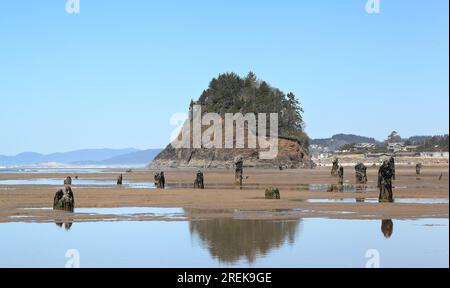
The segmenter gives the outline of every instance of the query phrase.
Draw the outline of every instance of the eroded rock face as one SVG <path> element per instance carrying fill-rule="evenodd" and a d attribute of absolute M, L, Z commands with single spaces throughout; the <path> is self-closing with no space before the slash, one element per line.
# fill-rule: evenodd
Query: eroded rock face
<path fill-rule="evenodd" d="M 198 149 L 189 149 L 185 148 L 175 149 L 173 146 L 169 145 L 155 158 L 149 166 L 152 169 L 179 168 L 195 168 L 199 169 L 216 168 L 220 168 L 233 169 L 235 157 L 242 156 L 245 160 L 246 167 L 264 168 L 273 169 L 279 169 L 280 165 L 285 169 L 293 169 L 300 168 L 311 169 L 317 166 L 309 157 L 300 143 L 294 139 L 279 137 L 279 151 L 276 158 L 271 160 L 259 159 L 259 148 L 251 149 L 247 148 L 239 149 L 208 149 L 204 148 Z"/>
<path fill-rule="evenodd" d="M 279 189 L 277 188 L 270 187 L 265 190 L 265 198 L 268 199 L 281 199 Z"/>
<path fill-rule="evenodd" d="M 64 185 L 68 186 L 72 185 L 72 179 L 69 175 L 64 181 Z"/>
<path fill-rule="evenodd" d="M 161 172 L 155 174 L 154 176 L 155 186 L 159 189 L 164 189 L 165 187 L 165 177 L 164 172 L 161 171 Z"/>
<path fill-rule="evenodd" d="M 368 180 L 367 179 L 367 168 L 363 163 L 359 163 L 355 166 L 355 170 L 356 184 L 366 184 Z"/>
<path fill-rule="evenodd" d="M 194 188 L 197 189 L 204 189 L 204 177 L 203 172 L 199 171 L 197 171 L 196 178 L 194 182 Z"/>
<path fill-rule="evenodd" d="M 66 187 L 64 191 L 62 190 L 57 191 L 54 197 L 54 201 L 53 208 L 55 210 L 61 210 L 66 211 L 73 212 L 75 204 L 74 195 L 71 188 L 70 187 Z"/>
<path fill-rule="evenodd" d="M 380 190 L 379 198 L 379 202 L 393 202 L 394 200 L 393 196 L 392 183 L 394 173 L 392 169 L 392 167 L 390 161 L 384 161 L 382 165 L 380 166 L 378 174 L 378 186 Z"/>

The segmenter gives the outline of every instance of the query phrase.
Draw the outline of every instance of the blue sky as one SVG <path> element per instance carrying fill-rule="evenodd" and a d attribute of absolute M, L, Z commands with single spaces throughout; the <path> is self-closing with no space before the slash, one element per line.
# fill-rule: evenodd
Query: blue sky
<path fill-rule="evenodd" d="M 224 0 L 160 1 L 138 0 L 81 0 L 81 13 L 69 15 L 65 10 L 65 0 L 18 1 L 5 0 L 0 2 L 0 154 L 10 155 L 25 151 L 46 153 L 84 148 L 122 147 L 153 148 L 166 146 L 173 128 L 169 123 L 170 115 L 185 111 L 191 98 L 196 99 L 207 86 L 210 79 L 223 72 L 232 71 L 244 76 L 251 70 L 260 78 L 286 92 L 291 91 L 297 95 L 305 110 L 306 129 L 311 137 L 328 137 L 339 132 L 360 134 L 384 139 L 390 131 L 396 130 L 403 136 L 448 133 L 449 109 L 448 0 L 381 0 L 381 14 L 370 15 L 365 12 L 365 0 L 283 0 L 279 1 L 255 0 Z"/>

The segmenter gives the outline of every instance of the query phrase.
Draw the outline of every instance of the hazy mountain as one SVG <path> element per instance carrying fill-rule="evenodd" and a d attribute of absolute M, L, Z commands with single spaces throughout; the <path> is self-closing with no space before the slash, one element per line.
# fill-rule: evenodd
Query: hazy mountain
<path fill-rule="evenodd" d="M 75 162 L 83 162 L 90 161 L 95 162 L 102 161 L 116 157 L 122 155 L 138 152 L 139 150 L 131 148 L 125 149 L 87 149 L 68 152 L 62 153 L 54 153 L 46 155 L 41 154 L 32 152 L 21 153 L 15 156 L 6 156 L 0 155 L 0 166 L 23 165 L 31 164 L 52 162 L 63 163 L 67 164 Z"/>
<path fill-rule="evenodd" d="M 151 162 L 163 149 L 150 149 L 146 150 L 138 151 L 116 156 L 105 160 L 99 161 L 74 162 L 71 164 L 88 165 L 134 165 L 147 164 Z"/>

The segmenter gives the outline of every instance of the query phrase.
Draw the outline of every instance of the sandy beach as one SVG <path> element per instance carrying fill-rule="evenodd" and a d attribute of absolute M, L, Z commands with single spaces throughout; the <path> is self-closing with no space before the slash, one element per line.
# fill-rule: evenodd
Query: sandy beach
<path fill-rule="evenodd" d="M 350 188 L 345 192 L 328 192 L 322 189 L 329 184 L 335 184 L 337 180 L 331 177 L 327 166 L 311 170 L 266 170 L 246 169 L 244 173 L 244 188 L 241 190 L 234 188 L 234 174 L 232 170 L 217 170 L 205 171 L 205 190 L 196 190 L 192 188 L 195 170 L 165 170 L 167 189 L 163 190 L 142 188 L 119 187 L 115 185 L 72 185 L 76 203 L 75 213 L 60 212 L 51 210 L 54 195 L 63 185 L 0 185 L 0 222 L 38 222 L 71 221 L 130 220 L 126 215 L 83 213 L 76 213 L 77 208 L 157 207 L 183 208 L 185 219 L 206 219 L 223 217 L 245 219 L 290 219 L 322 217 L 344 219 L 405 219 L 428 218 L 448 218 L 449 212 L 448 198 L 449 194 L 448 166 L 424 167 L 420 179 L 416 179 L 415 171 L 412 166 L 397 167 L 397 179 L 394 183 L 394 195 L 398 203 L 375 203 L 378 193 L 376 186 L 377 168 L 368 168 L 367 191 L 354 191 L 354 170 L 348 166 L 345 173 L 345 185 Z M 141 169 L 128 173 L 118 169 L 103 173 L 67 174 L 32 173 L 0 174 L 0 180 L 61 179 L 61 184 L 66 176 L 78 176 L 80 180 L 114 181 L 121 172 L 128 183 L 152 183 L 154 171 Z M 278 187 L 281 193 L 281 200 L 264 200 L 264 189 L 271 186 Z M 134 215 L 131 220 L 161 220 L 174 221 L 172 217 L 146 215 Z M 437 200 L 430 203 L 421 200 Z M 444 176 L 439 180 L 440 173 Z M 403 204 L 402 199 L 408 200 Z"/>

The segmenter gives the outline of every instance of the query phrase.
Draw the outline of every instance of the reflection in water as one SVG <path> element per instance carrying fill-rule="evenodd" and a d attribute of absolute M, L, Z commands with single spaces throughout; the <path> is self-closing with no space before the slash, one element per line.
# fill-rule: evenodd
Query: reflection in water
<path fill-rule="evenodd" d="M 286 222 L 235 220 L 198 221 L 191 224 L 187 221 L 143 221 L 79 222 L 68 232 L 56 227 L 54 223 L 34 223 L 17 222 L 0 224 L 0 233 L 2 240 L 0 247 L 0 267 L 63 267 L 65 262 L 64 257 L 67 250 L 75 248 L 82 252 L 82 267 L 176 268 L 181 267 L 191 268 L 208 267 L 212 268 L 239 267 L 267 268 L 334 267 L 364 267 L 366 263 L 365 252 L 370 248 L 376 248 L 382 256 L 382 268 L 401 267 L 448 267 L 449 256 L 449 218 L 440 219 L 396 220 L 396 235 L 386 240 L 384 235 L 392 235 L 392 225 L 388 219 L 380 225 L 381 220 L 351 220 L 320 218 L 306 218 L 298 222 Z M 61 220 L 73 218 L 61 216 L 58 226 L 71 225 Z M 379 233 L 381 225 L 384 233 Z M 417 245 L 417 243 L 427 243 L 427 245 Z"/>
<path fill-rule="evenodd" d="M 69 219 L 67 218 L 65 219 L 55 219 L 55 223 L 58 227 L 63 228 L 67 231 L 71 231 L 70 230 L 73 224 L 73 219 Z"/>
<path fill-rule="evenodd" d="M 392 236 L 393 232 L 393 221 L 390 219 L 385 219 L 387 220 L 382 220 L 382 222 L 381 229 L 383 234 L 386 239 L 388 239 Z"/>
<path fill-rule="evenodd" d="M 231 263 L 238 262 L 243 256 L 249 263 L 253 263 L 258 257 L 266 255 L 270 250 L 280 248 L 286 243 L 293 245 L 295 241 L 300 221 L 275 221 L 253 220 L 219 219 L 212 220 L 193 221 L 189 224 L 191 235 L 197 235 L 205 248 L 207 248 L 212 256 L 222 262 Z"/>

